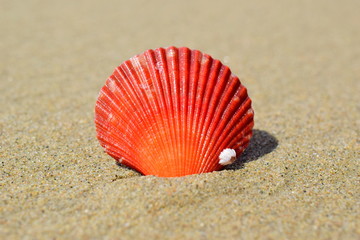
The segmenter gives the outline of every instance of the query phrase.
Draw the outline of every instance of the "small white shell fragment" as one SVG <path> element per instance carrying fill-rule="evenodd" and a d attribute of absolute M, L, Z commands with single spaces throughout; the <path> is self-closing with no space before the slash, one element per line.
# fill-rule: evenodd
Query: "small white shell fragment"
<path fill-rule="evenodd" d="M 219 158 L 220 159 L 219 164 L 225 166 L 225 165 L 229 165 L 236 161 L 236 153 L 234 149 L 226 148 L 220 153 Z"/>

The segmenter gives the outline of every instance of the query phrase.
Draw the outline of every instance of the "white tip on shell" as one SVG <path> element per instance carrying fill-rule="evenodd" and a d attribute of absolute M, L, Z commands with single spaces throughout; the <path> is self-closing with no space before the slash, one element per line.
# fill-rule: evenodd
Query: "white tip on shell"
<path fill-rule="evenodd" d="M 220 159 L 219 164 L 224 166 L 227 165 L 232 164 L 236 159 L 236 153 L 234 149 L 226 148 L 220 153 L 219 158 Z"/>

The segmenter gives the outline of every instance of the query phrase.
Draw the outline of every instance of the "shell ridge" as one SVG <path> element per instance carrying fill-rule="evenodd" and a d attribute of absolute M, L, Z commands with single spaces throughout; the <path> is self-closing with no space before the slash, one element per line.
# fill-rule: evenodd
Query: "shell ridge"
<path fill-rule="evenodd" d="M 214 137 L 210 140 L 212 142 L 208 144 L 212 146 L 211 150 L 210 148 L 206 151 L 204 155 L 207 157 L 213 156 L 213 158 L 217 159 L 216 152 L 214 153 L 215 148 L 218 152 L 218 145 L 223 146 L 223 138 L 228 136 L 227 132 L 224 130 L 229 129 L 228 125 L 233 126 L 233 125 L 237 123 L 233 120 L 235 115 L 234 113 L 238 110 L 241 103 L 242 102 L 238 99 L 236 97 L 239 92 L 241 88 L 241 84 L 235 92 L 230 91 L 229 94 L 232 97 L 225 99 L 229 102 L 226 105 L 226 107 L 223 112 L 220 112 L 221 116 L 221 118 L 220 116 L 221 121 L 219 125 L 218 124 L 213 134 Z M 227 149 L 228 146 L 223 147 Z M 223 149 L 220 149 L 220 153 Z"/>
<path fill-rule="evenodd" d="M 155 123 L 158 130 L 158 132 L 165 132 L 165 127 L 167 124 L 161 116 L 163 111 L 162 110 L 162 109 L 166 109 L 161 105 L 161 97 L 163 97 L 162 89 L 159 85 L 159 77 L 157 73 L 156 64 L 155 54 L 153 50 L 149 50 L 145 53 L 146 61 L 146 65 L 149 71 L 149 78 L 151 78 L 153 82 L 152 88 L 153 102 L 155 106 L 156 119 Z M 162 135 L 161 134 L 158 138 L 158 142 L 160 146 L 160 150 L 158 152 L 161 156 L 162 167 L 163 169 L 167 169 L 170 167 L 168 163 L 168 161 L 166 161 L 166 151 L 163 151 L 167 148 L 165 144 L 166 142 Z"/>
<path fill-rule="evenodd" d="M 152 163 L 155 164 L 155 156 L 160 155 L 160 159 L 165 159 L 165 155 L 164 151 L 160 151 L 160 149 L 164 149 L 165 146 L 163 141 L 161 141 L 162 137 L 159 133 L 161 133 L 158 120 L 157 118 L 153 118 L 158 115 L 158 110 L 157 106 L 158 106 L 156 98 L 152 92 L 153 86 L 148 83 L 150 82 L 146 79 L 151 79 L 150 75 L 148 61 L 141 61 L 140 57 L 135 58 L 132 62 L 138 71 L 136 71 L 138 78 L 140 82 L 136 87 L 140 86 L 140 88 L 138 89 L 147 100 L 143 102 L 143 107 L 148 109 L 151 117 L 152 115 L 153 122 L 150 122 L 149 131 L 150 136 L 154 137 L 157 144 L 156 145 L 152 144 L 153 150 L 149 150 L 153 153 Z M 166 166 L 160 164 L 161 168 L 159 169 L 164 169 L 162 168 Z M 140 56 L 146 59 L 146 55 Z M 160 148 L 158 151 L 154 150 Z M 144 158 L 147 156 L 143 156 Z"/>
<path fill-rule="evenodd" d="M 107 106 L 103 107 L 100 105 L 104 104 L 100 102 L 98 103 L 99 107 L 97 110 L 98 114 L 97 119 L 96 117 L 95 122 L 100 126 L 102 126 L 105 128 L 103 129 L 102 130 L 108 129 L 104 127 L 108 126 L 104 124 L 103 125 L 104 120 L 108 120 L 110 118 L 104 116 L 108 116 L 109 111 L 113 110 L 112 109 L 110 105 L 109 107 Z M 124 120 L 123 119 L 122 115 L 120 115 L 116 112 L 115 111 L 113 115 L 111 112 L 112 116 L 116 115 L 120 120 Z M 131 121 L 129 124 L 132 128 L 130 129 L 133 129 L 133 125 Z M 125 122 L 125 121 L 126 120 L 122 121 Z M 118 123 L 117 125 L 119 125 Z"/>
<path fill-rule="evenodd" d="M 188 112 L 187 113 L 188 108 L 188 104 L 189 74 L 190 74 L 189 67 L 191 59 L 191 53 L 190 49 L 184 47 L 179 49 L 179 62 L 180 94 L 180 99 L 181 125 L 181 129 L 183 129 L 181 137 L 181 151 L 183 155 L 184 162 L 182 170 L 182 174 L 186 174 L 187 172 L 189 160 L 187 153 L 187 143 L 186 139 L 188 132 L 187 118 Z"/>
<path fill-rule="evenodd" d="M 172 106 L 173 110 L 172 115 L 173 122 L 174 136 L 173 136 L 175 144 L 173 147 L 174 157 L 176 157 L 176 164 L 173 170 L 177 173 L 181 172 L 182 164 L 181 165 L 182 160 L 180 151 L 181 147 L 180 144 L 181 138 L 180 140 L 181 135 L 180 122 L 180 105 L 179 100 L 180 102 L 179 95 L 180 91 L 179 86 L 179 78 L 178 74 L 179 70 L 179 61 L 178 57 L 179 57 L 177 49 L 173 47 L 166 48 L 166 60 L 167 64 L 166 65 L 168 69 L 168 77 L 169 77 L 171 97 L 173 105 Z"/>
<path fill-rule="evenodd" d="M 162 132 L 169 131 L 169 123 L 168 118 L 165 119 L 160 116 L 167 115 L 165 100 L 164 91 L 163 92 L 162 82 L 157 65 L 156 52 L 153 50 L 148 50 L 147 55 L 148 65 L 150 70 L 149 72 L 150 76 L 154 81 L 154 89 L 158 97 L 156 97 L 158 106 L 159 118 L 161 122 L 158 126 L 161 126 L 160 131 Z M 168 135 L 166 138 L 162 140 L 163 151 L 161 151 L 163 156 L 162 160 L 164 167 L 164 168 L 168 169 L 170 168 L 169 163 L 166 159 L 166 151 L 167 153 L 166 142 L 167 144 L 171 141 L 170 140 Z"/>
<path fill-rule="evenodd" d="M 127 74 L 123 68 L 117 68 L 115 74 L 114 72 L 114 77 L 118 80 L 117 82 L 122 90 L 122 96 L 127 98 L 122 98 L 119 102 L 123 103 L 124 99 L 131 106 L 123 109 L 128 109 L 126 117 L 132 117 L 127 121 L 129 124 L 133 122 L 142 123 L 144 122 L 144 116 L 140 114 L 137 114 L 138 110 L 136 106 L 135 102 L 138 102 L 137 97 L 132 90 L 131 84 L 125 78 Z M 140 172 L 146 171 L 147 167 L 148 167 L 148 163 L 142 164 L 143 160 L 139 158 L 141 154 L 139 150 L 143 150 L 142 147 L 137 147 L 136 150 L 131 158 L 134 162 L 134 166 L 138 169 L 145 169 Z M 134 145 L 138 146 L 138 142 L 130 140 L 137 135 L 138 129 L 140 127 L 135 127 L 133 132 L 130 134 L 128 128 L 125 132 L 126 139 Z M 139 139 L 143 138 L 143 136 L 138 136 Z M 120 134 L 124 135 L 124 131 Z M 123 81 L 119 80 L 123 79 Z M 131 119 L 138 119 L 134 120 Z"/>
<path fill-rule="evenodd" d="M 122 136 L 122 134 L 118 135 L 116 134 L 106 135 L 102 133 L 105 132 L 113 132 L 118 130 L 117 128 L 113 128 L 109 129 L 108 126 L 110 125 L 101 124 L 105 122 L 106 121 L 100 121 L 105 117 L 102 112 L 108 111 L 98 105 L 97 111 L 97 115 L 95 119 L 95 121 L 97 128 L 97 137 L 99 140 L 101 144 L 106 150 L 106 152 L 110 153 L 111 152 L 116 153 L 116 158 L 119 158 L 118 153 L 111 149 L 117 149 L 125 153 L 122 148 L 120 143 L 123 143 L 128 144 L 128 140 L 127 142 L 126 139 L 121 139 L 120 141 L 116 141 L 120 144 L 116 144 L 111 140 L 115 139 L 119 140 L 118 136 Z M 103 99 L 99 99 L 99 105 L 102 100 Z M 103 96 L 106 96 L 106 93 L 104 91 Z M 125 155 L 128 156 L 127 152 Z M 134 150 L 136 151 L 136 147 Z"/>
<path fill-rule="evenodd" d="M 190 94 L 192 103 L 191 104 L 191 118 L 190 116 L 191 124 L 191 133 L 189 141 L 188 141 L 191 145 L 190 159 L 191 161 L 195 161 L 197 156 L 196 148 L 196 144 L 191 144 L 192 140 L 197 140 L 197 134 L 196 130 L 197 126 L 197 120 L 198 94 L 197 94 L 199 87 L 200 81 L 197 80 L 199 80 L 202 69 L 202 60 L 204 56 L 204 54 L 199 51 L 195 51 L 195 58 L 194 58 L 192 66 L 194 66 L 194 69 L 192 73 L 192 78 L 189 82 L 193 84 Z M 192 164 L 191 172 L 196 171 L 196 164 Z"/>
<path fill-rule="evenodd" d="M 201 160 L 200 169 L 204 166 L 205 162 L 209 160 L 209 159 L 204 158 L 203 151 L 209 147 L 208 145 L 204 144 L 204 142 L 207 136 L 206 134 L 207 130 L 206 125 L 206 119 L 209 115 L 209 110 L 211 113 L 213 109 L 209 108 L 211 107 L 210 103 L 214 97 L 214 90 L 216 87 L 218 83 L 218 77 L 221 67 L 221 62 L 218 60 L 213 60 L 211 64 L 208 77 L 202 105 L 201 112 L 201 117 L 200 115 L 201 123 L 200 121 L 201 131 L 200 138 L 198 142 L 198 146 L 199 158 L 201 158 Z M 204 170 L 199 170 L 203 173 Z"/>
<path fill-rule="evenodd" d="M 120 82 L 129 90 L 127 91 L 133 95 L 131 99 L 137 106 L 131 114 L 131 116 L 135 116 L 139 118 L 138 122 L 139 124 L 139 130 L 145 131 L 147 133 L 142 135 L 141 140 L 147 138 L 151 142 L 152 140 L 149 133 L 150 131 L 151 122 L 149 119 L 149 111 L 144 106 L 144 102 L 142 98 L 139 94 L 139 86 L 134 76 L 136 71 L 133 67 L 131 61 L 125 61 L 118 70 L 119 74 L 121 70 L 128 80 Z M 145 152 L 144 150 L 150 146 L 148 145 L 142 145 L 138 152 L 138 158 L 141 163 L 148 166 L 149 171 L 154 167 L 152 162 L 147 161 L 139 156 L 144 156 L 143 152 Z M 154 158 L 154 153 L 150 152 Z"/>
<path fill-rule="evenodd" d="M 198 80 L 199 82 L 196 94 L 196 103 L 197 107 L 195 113 L 195 119 L 196 117 L 195 124 L 195 134 L 196 144 L 195 148 L 196 150 L 195 159 L 197 159 L 194 169 L 200 169 L 203 160 L 199 161 L 204 157 L 199 155 L 201 154 L 200 153 L 199 148 L 201 147 L 199 142 L 201 137 L 202 129 L 201 123 L 202 121 L 201 117 L 203 109 L 203 102 L 205 91 L 206 91 L 207 83 L 209 77 L 211 65 L 213 61 L 213 60 L 209 55 L 205 54 L 204 54 L 201 60 L 200 72 L 199 73 L 199 78 Z"/>
<path fill-rule="evenodd" d="M 128 81 L 129 85 L 130 87 L 131 85 L 131 90 L 135 93 L 136 99 L 140 104 L 140 108 L 144 111 L 144 115 L 143 113 L 144 119 L 149 119 L 145 116 L 151 116 L 151 113 L 149 109 L 150 108 L 144 107 L 148 105 L 146 101 L 144 101 L 144 92 L 140 87 L 142 83 L 138 80 L 140 77 L 139 72 L 142 72 L 142 67 L 139 63 L 137 66 L 137 58 L 133 58 L 129 61 L 125 62 L 123 66 L 127 68 L 124 69 L 127 76 L 130 81 Z"/>
<path fill-rule="evenodd" d="M 165 107 L 168 124 L 168 128 L 170 132 L 169 136 L 170 144 L 170 149 L 168 148 L 171 157 L 174 158 L 174 153 L 173 146 L 175 146 L 174 137 L 175 136 L 174 129 L 174 122 L 173 115 L 174 117 L 173 110 L 173 105 L 171 95 L 171 87 L 169 83 L 168 73 L 168 69 L 166 57 L 166 50 L 162 48 L 160 48 L 155 50 L 155 55 L 157 63 L 161 63 L 159 65 L 159 75 L 164 92 L 164 97 L 166 108 Z M 172 165 L 169 169 L 169 172 L 173 171 Z M 163 159 L 167 161 L 169 159 Z M 175 159 L 175 164 L 177 163 Z"/>
<path fill-rule="evenodd" d="M 209 105 L 210 113 L 207 114 L 204 125 L 205 130 L 203 138 L 201 143 L 203 147 L 201 150 L 201 156 L 207 159 L 211 160 L 206 156 L 206 152 L 208 152 L 212 148 L 213 144 L 211 135 L 215 129 L 217 125 L 213 123 L 219 120 L 218 114 L 219 115 L 218 111 L 223 111 L 226 105 L 226 101 L 225 103 L 222 102 L 228 100 L 223 96 L 229 93 L 225 90 L 229 82 L 228 83 L 229 70 L 222 64 L 217 75 L 216 83 Z M 207 171 L 206 164 L 204 164 L 202 170 L 206 172 Z M 217 161 L 217 159 L 213 159 L 210 161 Z"/>
<path fill-rule="evenodd" d="M 244 120 L 247 120 L 245 128 L 242 130 L 242 134 L 235 137 L 234 138 L 231 142 L 230 144 L 233 145 L 235 150 L 239 150 L 239 147 L 243 147 L 242 143 L 246 144 L 244 143 L 248 144 L 252 135 L 252 129 L 254 125 L 254 120 L 253 122 L 254 114 L 252 108 L 249 108 L 244 115 L 243 118 L 248 118 Z M 246 147 L 243 149 L 244 150 Z"/>
<path fill-rule="evenodd" d="M 110 102 L 111 104 L 105 104 L 104 101 L 98 102 L 104 107 L 108 105 L 108 110 L 113 110 L 106 113 L 113 115 L 115 115 L 114 114 L 122 120 L 123 119 L 121 114 L 118 113 L 125 112 L 129 113 L 133 112 L 128 110 L 130 109 L 123 102 L 125 98 L 119 99 L 117 95 L 106 85 L 108 87 L 103 89 L 103 96 L 102 101 L 105 97 L 109 103 Z M 114 79 L 110 78 L 109 81 L 114 83 L 118 91 L 124 96 L 126 95 L 121 87 L 118 85 L 119 81 L 115 81 L 118 79 Z M 134 126 L 131 121 L 128 121 L 124 120 L 123 123 L 130 122 L 127 124 Z M 135 106 L 133 106 L 133 102 L 126 100 L 126 101 L 135 108 Z M 121 107 L 116 106 L 121 103 Z"/>
<path fill-rule="evenodd" d="M 117 160 L 118 159 L 122 157 L 125 158 L 131 158 L 131 156 L 127 153 L 129 152 L 125 150 L 123 145 L 118 145 L 111 142 L 113 141 L 108 141 L 108 140 L 101 137 L 97 138 L 102 141 L 102 146 L 105 148 L 106 152 L 111 153 L 114 158 L 115 156 Z M 111 138 L 111 140 L 120 140 L 117 138 Z M 122 156 L 119 156 L 119 152 L 120 152 Z M 115 148 L 116 150 L 116 151 L 114 150 Z M 123 142 L 122 144 L 124 144 Z"/>
<path fill-rule="evenodd" d="M 216 108 L 214 116 L 210 123 L 210 125 L 209 129 L 212 130 L 207 134 L 213 135 L 214 133 L 218 128 L 217 126 L 220 120 L 223 119 L 223 114 L 226 110 L 226 107 L 229 103 L 236 93 L 236 92 L 240 85 L 240 82 L 236 79 L 231 79 L 231 78 L 227 80 L 224 91 L 221 94 L 220 100 L 218 101 L 219 103 Z"/>
<path fill-rule="evenodd" d="M 162 171 L 162 170 L 165 166 L 164 162 L 166 161 L 165 154 L 163 149 L 156 150 L 159 146 L 158 147 L 158 143 L 162 141 L 161 138 L 162 140 L 163 135 L 159 135 L 159 132 L 155 132 L 153 131 L 154 127 L 153 125 L 154 121 L 149 121 L 149 123 L 146 128 L 148 134 L 150 138 L 151 145 L 148 145 L 148 147 L 153 147 L 148 150 L 142 152 L 146 152 L 151 155 L 149 156 L 151 157 L 142 154 L 143 159 L 150 159 L 151 165 L 155 168 L 153 169 L 158 169 L 158 171 Z M 151 116 L 151 113 L 150 108 L 146 107 L 147 106 L 147 102 L 142 100 L 144 99 L 140 97 L 145 94 L 139 94 L 139 98 L 141 98 L 141 103 L 142 108 L 147 108 L 148 111 L 144 118 L 148 120 Z M 142 92 L 142 90 L 139 86 L 142 84 L 138 82 L 138 83 L 134 85 L 134 88 L 140 93 Z M 134 83 L 140 79 L 140 75 L 137 75 L 134 79 Z M 161 158 L 161 156 L 162 155 L 165 157 Z M 160 161 L 158 161 L 162 159 L 164 160 Z M 161 153 L 159 154 L 159 152 L 163 152 Z M 135 71 L 138 72 L 140 71 Z"/>
<path fill-rule="evenodd" d="M 123 119 L 123 118 L 121 114 L 119 114 L 118 108 L 115 108 L 116 104 L 122 102 L 117 102 L 113 101 L 114 95 L 108 88 L 105 89 L 104 90 L 103 88 L 102 97 L 98 102 L 97 106 L 98 106 L 97 110 L 98 114 L 96 120 L 95 118 L 95 122 L 104 127 L 104 128 L 104 130 L 109 128 L 105 128 L 108 125 L 101 124 L 106 121 L 103 121 L 108 119 L 110 118 L 105 116 L 110 116 L 112 120 L 115 114 L 117 118 L 118 116 L 118 119 L 123 120 L 124 124 L 127 121 Z M 104 104 L 105 99 L 109 102 L 112 104 Z M 130 126 L 132 122 L 129 122 Z M 118 123 L 117 126 L 119 125 Z"/>
<path fill-rule="evenodd" d="M 119 99 L 117 94 L 115 94 L 114 98 L 118 99 L 118 103 L 122 106 L 121 108 L 123 112 L 126 112 L 126 117 L 131 117 L 125 121 L 124 120 L 124 124 L 117 124 L 121 126 L 124 126 L 125 130 L 120 132 L 119 135 L 124 135 L 125 137 L 124 142 L 131 142 L 133 146 L 128 149 L 133 149 L 135 146 L 139 146 L 137 141 L 132 140 L 135 139 L 139 139 L 143 137 L 139 135 L 138 127 L 135 126 L 134 122 L 140 123 L 143 122 L 143 118 L 140 114 L 135 114 L 134 110 L 132 110 L 137 108 L 134 104 L 134 100 L 135 98 L 132 91 L 129 91 L 129 86 L 127 80 L 119 81 L 124 78 L 124 72 L 122 72 L 122 69 L 116 69 L 116 73 L 112 75 L 117 79 L 116 84 L 120 91 L 122 97 L 123 98 Z M 140 166 L 135 169 L 143 169 L 141 162 L 139 158 L 141 147 L 135 147 L 134 153 L 130 158 L 135 162 L 134 166 Z M 114 93 L 110 91 L 111 95 Z M 124 101 L 127 103 L 125 105 Z M 143 165 L 146 166 L 147 164 Z"/>
<path fill-rule="evenodd" d="M 241 151 L 241 152 L 246 148 L 250 141 L 250 139 L 252 135 L 252 130 L 253 124 L 249 123 L 249 125 L 243 130 L 243 134 L 242 135 L 238 137 L 233 139 L 230 143 L 229 145 L 234 146 L 233 148 L 237 150 L 237 151 Z M 251 121 L 252 120 L 250 116 L 249 121 Z"/>
<path fill-rule="evenodd" d="M 215 143 L 213 140 L 213 145 L 212 149 L 206 152 L 206 156 L 212 156 L 215 158 L 217 158 L 221 151 L 225 148 L 232 148 L 232 146 L 229 146 L 227 141 L 226 140 L 231 138 L 230 136 L 231 134 L 237 126 L 241 126 L 243 123 L 241 120 L 242 114 L 244 113 L 243 108 L 240 107 L 239 103 L 244 105 L 245 101 L 243 102 L 236 100 L 236 98 L 232 98 L 232 99 L 226 111 L 228 111 L 223 113 L 223 119 L 227 119 L 221 123 L 214 133 L 215 138 L 213 138 L 218 140 Z"/>
<path fill-rule="evenodd" d="M 241 103 L 240 106 L 236 107 L 236 103 L 230 103 L 229 106 L 234 105 L 228 110 L 228 115 L 229 116 L 224 119 L 228 119 L 227 123 L 222 125 L 221 128 L 218 129 L 218 133 L 214 134 L 214 135 L 218 136 L 217 138 L 218 140 L 214 145 L 213 149 L 206 154 L 210 155 L 213 155 L 217 157 L 224 148 L 231 148 L 233 147 L 228 145 L 230 140 L 229 139 L 234 138 L 233 134 L 241 133 L 241 128 L 246 127 L 245 122 L 243 122 L 245 115 L 244 115 L 247 111 L 247 110 L 249 106 L 250 108 L 251 104 L 250 102 L 246 100 L 242 101 L 242 102 L 238 100 L 235 102 L 241 102 Z M 237 126 L 240 126 L 240 130 L 239 128 L 237 132 Z M 238 89 L 241 91 L 243 88 Z M 246 99 L 250 99 L 247 97 L 246 95 Z M 231 100 L 234 101 L 234 99 Z M 241 107 L 244 106 L 246 107 Z M 228 140 L 226 141 L 227 138 Z"/>
<path fill-rule="evenodd" d="M 191 61 L 189 75 L 189 84 L 188 105 L 188 109 L 189 115 L 187 123 L 187 125 L 189 129 L 187 132 L 186 141 L 187 142 L 186 147 L 186 155 L 188 160 L 187 163 L 187 169 L 189 169 L 190 174 L 193 170 L 194 169 L 190 169 L 190 162 L 193 161 L 193 160 L 195 153 L 194 154 L 195 149 L 193 144 L 191 144 L 191 139 L 193 138 L 194 134 L 194 128 L 195 124 L 194 117 L 195 111 L 196 95 L 196 91 L 198 82 L 197 80 L 199 75 L 200 69 L 200 62 L 198 59 L 202 58 L 202 53 L 198 51 L 194 50 L 195 51 L 191 51 L 191 55 L 190 57 Z"/>
<path fill-rule="evenodd" d="M 238 153 L 236 154 L 240 154 L 238 148 L 235 149 L 236 145 L 235 143 L 238 142 L 246 141 L 247 137 L 246 137 L 248 129 L 250 128 L 250 130 L 252 129 L 253 125 L 249 123 L 251 123 L 253 119 L 253 115 L 247 112 L 247 113 L 240 118 L 239 124 L 238 124 L 230 131 L 227 139 L 223 143 L 223 144 L 218 147 L 218 152 L 221 152 L 223 149 L 228 147 L 234 149 Z M 235 135 L 239 132 L 241 132 L 241 134 Z M 219 163 L 215 163 L 211 166 L 213 166 Z M 239 155 L 236 156 L 239 157 Z"/>

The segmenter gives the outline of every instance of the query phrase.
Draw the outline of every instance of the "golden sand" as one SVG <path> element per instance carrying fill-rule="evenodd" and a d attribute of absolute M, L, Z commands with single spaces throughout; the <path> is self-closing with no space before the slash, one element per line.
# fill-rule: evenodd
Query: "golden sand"
<path fill-rule="evenodd" d="M 1 168 L 0 195 L 0 239 L 345 239 L 360 239 L 360 149 L 359 145 L 360 113 L 360 53 L 359 14 L 360 0 L 332 1 L 212 1 L 56 1 L 34 0 L 20 1 L 0 0 L 0 164 Z M 116 66 L 134 55 L 150 48 L 171 46 L 186 46 L 206 52 L 228 64 L 249 90 L 255 112 L 255 134 L 250 147 L 238 162 L 223 171 L 171 179 L 143 176 L 129 169 L 116 165 L 113 159 L 104 153 L 96 138 L 93 121 L 94 105 L 100 88 Z"/>

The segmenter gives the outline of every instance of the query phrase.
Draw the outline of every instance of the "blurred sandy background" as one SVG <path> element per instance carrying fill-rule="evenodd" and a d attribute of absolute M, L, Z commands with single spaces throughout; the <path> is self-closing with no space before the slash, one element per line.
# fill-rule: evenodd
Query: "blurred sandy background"
<path fill-rule="evenodd" d="M 57 1 L 33 0 L 21 1 L 0 0 L 0 164 L 1 168 L 0 191 L 0 239 L 360 239 L 360 164 L 359 160 L 360 98 L 360 0 L 335 1 L 312 0 L 286 1 Z M 113 160 L 103 152 L 96 139 L 93 121 L 94 106 L 98 92 L 115 67 L 132 56 L 151 48 L 171 46 L 185 46 L 205 52 L 227 64 L 249 90 L 255 112 L 255 135 L 250 147 L 236 164 L 223 171 L 170 179 L 142 176 L 132 170 L 117 166 Z"/>

